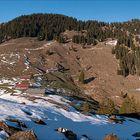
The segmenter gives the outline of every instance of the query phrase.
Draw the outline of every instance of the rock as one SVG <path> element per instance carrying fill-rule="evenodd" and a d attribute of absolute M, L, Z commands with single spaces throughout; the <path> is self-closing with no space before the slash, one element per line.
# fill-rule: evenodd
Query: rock
<path fill-rule="evenodd" d="M 46 125 L 46 123 L 40 119 L 33 119 L 33 123 L 34 122 L 41 125 Z"/>
<path fill-rule="evenodd" d="M 66 137 L 68 140 L 77 140 L 77 135 L 71 131 L 69 130 L 68 130 L 64 133 Z"/>
<path fill-rule="evenodd" d="M 122 124 L 124 122 L 122 120 L 114 119 L 109 119 L 108 122 L 113 123 L 117 123 Z"/>
<path fill-rule="evenodd" d="M 92 140 L 86 135 L 81 135 L 83 136 L 79 139 L 82 140 Z"/>
<path fill-rule="evenodd" d="M 111 123 L 118 123 L 122 124 L 124 120 L 122 119 L 118 119 L 115 115 L 111 115 L 110 117 L 109 115 L 109 120 L 107 120 Z"/>
<path fill-rule="evenodd" d="M 0 140 L 5 140 L 10 136 L 3 130 L 1 130 L 0 133 Z"/>
<path fill-rule="evenodd" d="M 108 117 L 111 119 L 117 119 L 116 115 L 112 115 Z"/>
<path fill-rule="evenodd" d="M 24 122 L 18 121 L 20 122 L 17 122 L 19 127 L 23 128 L 27 128 L 26 124 Z"/>
<path fill-rule="evenodd" d="M 10 126 L 5 123 L 6 122 L 0 121 L 0 129 L 4 130 L 4 131 L 10 135 L 14 134 L 15 132 L 22 131 L 20 130 L 22 129 L 18 128 L 11 126 Z"/>
<path fill-rule="evenodd" d="M 20 104 L 27 105 L 25 104 L 27 103 L 23 102 Z"/>
<path fill-rule="evenodd" d="M 132 136 L 136 137 L 140 137 L 140 132 L 137 132 L 132 135 Z"/>
<path fill-rule="evenodd" d="M 69 130 L 66 128 L 61 128 L 61 127 L 55 130 L 58 131 L 60 133 L 64 133 Z"/>
<path fill-rule="evenodd" d="M 116 136 L 118 135 L 112 134 L 108 135 L 102 140 L 118 140 L 120 139 Z"/>
<path fill-rule="evenodd" d="M 33 130 L 30 130 L 26 131 L 22 131 L 14 133 L 14 134 L 7 139 L 8 140 L 37 140 L 37 136 L 35 134 Z"/>
<path fill-rule="evenodd" d="M 26 124 L 23 122 L 19 120 L 10 118 L 5 119 L 11 122 L 16 122 L 20 128 L 24 127 L 22 128 L 27 128 Z"/>
<path fill-rule="evenodd" d="M 55 130 L 59 132 L 59 133 L 63 133 L 68 140 L 77 140 L 77 135 L 70 130 L 69 130 L 66 128 L 61 128 L 61 127 Z"/>

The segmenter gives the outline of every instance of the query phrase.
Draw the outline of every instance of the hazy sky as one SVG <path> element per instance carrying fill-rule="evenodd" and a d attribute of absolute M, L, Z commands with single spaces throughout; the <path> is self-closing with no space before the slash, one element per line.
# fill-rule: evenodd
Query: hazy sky
<path fill-rule="evenodd" d="M 70 16 L 73 16 L 79 19 L 85 20 L 92 19 L 109 22 L 112 21 L 125 21 L 134 18 L 140 18 L 140 0 L 0 0 L 0 22 L 4 22 L 12 19 L 18 16 L 26 14 L 37 13 L 55 13 L 62 14 Z"/>

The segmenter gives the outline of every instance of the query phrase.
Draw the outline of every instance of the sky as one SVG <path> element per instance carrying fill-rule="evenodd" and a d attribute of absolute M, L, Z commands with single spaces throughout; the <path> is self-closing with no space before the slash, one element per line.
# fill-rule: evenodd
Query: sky
<path fill-rule="evenodd" d="M 0 23 L 2 22 L 6 22 L 16 17 L 21 15 L 25 15 L 35 13 L 52 13 L 63 14 L 68 16 L 72 16 L 80 20 L 98 20 L 100 21 L 111 22 L 126 21 L 131 19 L 138 18 L 140 19 L 140 0 L 0 0 Z"/>

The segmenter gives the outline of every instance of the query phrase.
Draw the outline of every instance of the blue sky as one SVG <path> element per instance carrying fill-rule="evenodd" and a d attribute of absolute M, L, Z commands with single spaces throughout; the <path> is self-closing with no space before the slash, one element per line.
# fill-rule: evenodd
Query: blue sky
<path fill-rule="evenodd" d="M 55 13 L 62 14 L 75 17 L 82 20 L 93 20 L 91 19 L 109 22 L 114 21 L 125 21 L 134 18 L 140 18 L 140 0 L 0 0 L 0 22 L 5 22 L 14 18 L 21 15 L 35 13 Z"/>

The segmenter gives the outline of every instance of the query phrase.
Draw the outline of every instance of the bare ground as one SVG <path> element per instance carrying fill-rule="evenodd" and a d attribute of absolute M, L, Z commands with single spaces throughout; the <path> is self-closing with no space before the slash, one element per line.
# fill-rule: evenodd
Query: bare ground
<path fill-rule="evenodd" d="M 118 105 L 121 104 L 122 100 L 121 93 L 127 93 L 131 94 L 136 89 L 140 87 L 140 82 L 137 76 L 129 76 L 125 78 L 122 76 L 117 75 L 118 62 L 115 57 L 111 54 L 112 46 L 107 46 L 102 43 L 95 46 L 87 46 L 90 48 L 84 49 L 80 46 L 82 45 L 77 45 L 72 43 L 60 44 L 56 42 L 52 42 L 42 41 L 40 42 L 35 39 L 37 38 L 21 38 L 19 39 L 11 40 L 4 43 L 0 45 L 0 59 L 2 60 L 5 56 L 9 61 L 13 59 L 17 62 L 13 65 L 7 64 L 1 61 L 0 64 L 0 71 L 1 77 L 12 77 L 21 75 L 25 75 L 33 73 L 37 73 L 37 71 L 31 67 L 28 69 L 26 69 L 26 65 L 24 63 L 24 55 L 26 54 L 29 58 L 32 63 L 41 68 L 45 70 L 49 69 L 56 68 L 55 64 L 57 62 L 61 64 L 66 68 L 70 69 L 69 73 L 71 74 L 74 80 L 79 86 L 85 90 L 87 94 L 91 95 L 96 100 L 100 101 L 104 98 L 108 97 L 113 99 Z M 84 69 L 87 81 L 87 84 L 82 85 L 78 83 L 78 79 L 79 73 L 82 69 Z M 12 57 L 10 58 L 11 53 L 15 54 L 13 55 L 19 54 L 20 58 L 16 58 Z M 48 55 L 47 52 L 48 50 L 53 52 L 53 55 Z M 138 98 L 139 94 L 137 93 L 136 97 Z M 7 53 L 9 56 L 6 56 Z"/>

